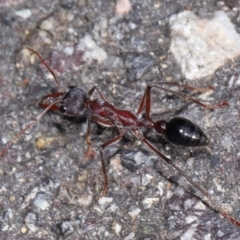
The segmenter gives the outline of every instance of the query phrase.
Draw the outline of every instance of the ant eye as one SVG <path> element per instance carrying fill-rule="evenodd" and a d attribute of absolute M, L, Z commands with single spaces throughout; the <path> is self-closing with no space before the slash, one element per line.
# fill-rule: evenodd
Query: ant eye
<path fill-rule="evenodd" d="M 66 108 L 65 106 L 61 106 L 60 105 L 59 110 L 61 113 L 65 113 L 67 109 Z"/>

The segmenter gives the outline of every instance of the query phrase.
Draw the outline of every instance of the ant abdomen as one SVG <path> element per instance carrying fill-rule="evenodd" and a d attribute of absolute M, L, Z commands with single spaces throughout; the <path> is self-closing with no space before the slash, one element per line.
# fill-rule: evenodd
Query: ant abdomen
<path fill-rule="evenodd" d="M 178 145 L 191 147 L 200 146 L 204 146 L 208 145 L 209 141 L 206 135 L 201 129 L 201 128 L 189 120 L 181 117 L 175 117 L 171 119 L 170 120 L 170 121 L 166 123 L 165 130 L 164 134 L 168 141 L 174 144 Z"/>

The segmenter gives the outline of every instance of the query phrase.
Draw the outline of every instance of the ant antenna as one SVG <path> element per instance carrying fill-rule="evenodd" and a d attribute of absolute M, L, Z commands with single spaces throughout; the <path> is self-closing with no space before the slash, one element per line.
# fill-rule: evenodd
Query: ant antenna
<path fill-rule="evenodd" d="M 59 81 L 58 81 L 56 76 L 54 72 L 52 71 L 54 70 L 50 70 L 52 69 L 48 66 L 39 53 L 32 49 L 28 47 L 26 47 L 27 49 L 33 53 L 39 58 L 46 68 L 47 68 L 54 78 L 56 83 L 57 83 L 58 87 L 61 87 Z"/>
<path fill-rule="evenodd" d="M 0 154 L 0 157 L 3 157 L 7 151 L 17 139 L 18 139 L 29 129 L 39 121 L 51 107 L 60 102 L 60 100 L 59 100 L 57 101 L 56 101 L 49 105 L 42 113 L 38 115 L 34 121 L 29 124 L 23 129 L 14 137 L 9 141 L 5 148 L 4 148 Z"/>

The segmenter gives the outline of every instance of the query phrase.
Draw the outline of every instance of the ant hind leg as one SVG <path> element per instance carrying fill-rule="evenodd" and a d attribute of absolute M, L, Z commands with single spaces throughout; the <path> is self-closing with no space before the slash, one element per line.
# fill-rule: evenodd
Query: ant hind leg
<path fill-rule="evenodd" d="M 213 87 L 202 88 L 198 88 L 183 84 L 175 82 L 155 82 L 150 84 L 150 87 L 153 87 L 173 94 L 181 98 L 185 99 L 185 101 L 189 101 L 193 102 L 198 105 L 206 109 L 210 109 L 212 110 L 222 108 L 229 106 L 228 102 L 226 101 L 214 104 L 206 104 L 182 92 L 176 91 L 159 86 L 159 84 L 164 85 L 168 85 L 182 87 L 189 90 L 199 92 L 203 92 L 214 89 L 213 88 Z M 150 96 L 150 92 L 149 90 L 149 94 Z"/>

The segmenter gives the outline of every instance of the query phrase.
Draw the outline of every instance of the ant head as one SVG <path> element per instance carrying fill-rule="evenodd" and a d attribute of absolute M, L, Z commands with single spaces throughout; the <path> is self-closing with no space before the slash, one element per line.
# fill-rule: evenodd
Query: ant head
<path fill-rule="evenodd" d="M 60 103 L 59 110 L 62 113 L 66 115 L 77 116 L 79 116 L 83 114 L 84 108 L 84 102 L 87 98 L 87 94 L 85 90 L 80 88 L 74 87 L 76 86 L 71 86 L 65 94 L 62 99 Z"/>

